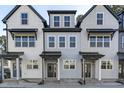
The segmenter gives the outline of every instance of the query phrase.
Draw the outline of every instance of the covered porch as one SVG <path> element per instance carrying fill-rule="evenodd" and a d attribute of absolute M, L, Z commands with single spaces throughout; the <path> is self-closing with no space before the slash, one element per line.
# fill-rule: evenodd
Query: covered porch
<path fill-rule="evenodd" d="M 81 52 L 80 50 L 79 54 L 80 54 L 82 58 L 81 57 L 82 71 L 82 77 L 85 85 L 85 79 L 95 79 L 95 73 L 96 75 L 95 69 L 96 67 L 95 62 L 98 61 L 99 62 L 98 71 L 99 72 L 98 75 L 98 80 L 101 80 L 101 62 L 100 58 L 101 58 L 105 55 L 100 54 L 97 52 Z"/>
<path fill-rule="evenodd" d="M 0 65 L 1 69 L 0 74 L 1 72 L 0 76 L 1 74 L 1 79 L 3 80 L 7 80 L 5 79 L 10 80 L 19 80 L 21 76 L 21 60 L 23 59 L 19 58 L 23 55 L 24 55 L 24 52 L 7 52 L 0 54 L 1 63 L 0 61 L 1 67 Z"/>
<path fill-rule="evenodd" d="M 42 76 L 43 80 L 60 80 L 60 62 L 61 52 L 59 51 L 43 51 L 41 55 L 40 55 L 42 58 Z"/>

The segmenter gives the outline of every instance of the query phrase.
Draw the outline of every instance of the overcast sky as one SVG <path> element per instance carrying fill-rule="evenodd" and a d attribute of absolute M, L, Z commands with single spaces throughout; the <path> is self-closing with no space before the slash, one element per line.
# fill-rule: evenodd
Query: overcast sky
<path fill-rule="evenodd" d="M 89 5 L 88 6 L 82 5 L 33 5 L 33 6 L 36 10 L 36 12 L 37 10 L 39 14 L 40 12 L 40 14 L 43 18 L 47 20 L 47 23 L 49 23 L 48 20 L 49 22 L 48 17 L 47 10 L 77 10 L 76 16 L 77 18 L 77 15 L 81 14 L 85 14 L 87 12 L 85 11 L 89 11 L 87 10 L 93 6 Z M 5 26 L 2 22 L 1 20 L 13 9 L 15 5 L 0 5 L 0 36 L 4 34 L 5 36 L 5 31 L 3 31 L 3 28 L 5 28 Z"/>

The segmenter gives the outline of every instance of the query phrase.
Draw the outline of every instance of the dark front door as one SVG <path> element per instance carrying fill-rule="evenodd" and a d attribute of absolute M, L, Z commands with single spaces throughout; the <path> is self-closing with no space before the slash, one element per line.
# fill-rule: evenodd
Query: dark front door
<path fill-rule="evenodd" d="M 124 78 L 124 62 L 119 62 L 119 78 Z"/>
<path fill-rule="evenodd" d="M 16 77 L 16 63 L 13 63 L 13 77 Z"/>
<path fill-rule="evenodd" d="M 85 63 L 85 78 L 91 78 L 91 63 Z M 82 66 L 82 78 L 83 76 L 83 64 Z"/>
<path fill-rule="evenodd" d="M 56 63 L 48 63 L 47 66 L 47 71 L 48 73 L 47 72 L 48 77 L 56 77 Z"/>

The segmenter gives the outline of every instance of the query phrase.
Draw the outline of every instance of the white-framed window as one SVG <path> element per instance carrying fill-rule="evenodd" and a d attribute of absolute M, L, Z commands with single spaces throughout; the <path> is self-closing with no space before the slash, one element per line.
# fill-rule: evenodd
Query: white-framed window
<path fill-rule="evenodd" d="M 97 36 L 97 47 L 103 47 L 103 37 L 101 36 Z"/>
<path fill-rule="evenodd" d="M 35 47 L 35 40 L 36 40 L 35 36 L 29 36 L 29 47 Z"/>
<path fill-rule="evenodd" d="M 77 42 L 76 38 L 77 40 L 76 36 L 69 36 L 69 47 L 72 48 L 76 48 L 76 43 Z"/>
<path fill-rule="evenodd" d="M 90 36 L 89 40 L 90 38 L 90 47 L 96 47 L 96 36 Z"/>
<path fill-rule="evenodd" d="M 110 44 L 111 40 L 110 36 L 104 36 L 104 47 L 110 47 Z"/>
<path fill-rule="evenodd" d="M 90 43 L 90 47 L 103 47 L 107 48 L 110 47 L 111 40 L 110 36 L 91 36 L 89 37 Z"/>
<path fill-rule="evenodd" d="M 112 69 L 112 62 L 110 61 L 101 61 L 101 69 Z"/>
<path fill-rule="evenodd" d="M 76 67 L 76 60 L 72 59 L 73 60 L 63 60 L 64 64 L 64 69 L 68 70 L 71 69 L 75 69 Z"/>
<path fill-rule="evenodd" d="M 28 36 L 22 36 L 22 47 L 28 47 Z"/>
<path fill-rule="evenodd" d="M 36 43 L 35 39 L 35 36 L 15 36 L 15 47 L 35 47 L 35 41 Z"/>
<path fill-rule="evenodd" d="M 48 36 L 48 47 L 50 48 L 54 48 L 55 46 L 55 36 Z"/>
<path fill-rule="evenodd" d="M 21 13 L 21 24 L 25 25 L 28 24 L 28 14 L 26 13 Z"/>
<path fill-rule="evenodd" d="M 64 27 L 70 27 L 70 16 L 64 16 Z"/>
<path fill-rule="evenodd" d="M 27 69 L 38 69 L 38 61 L 36 60 L 30 60 L 30 61 L 27 65 Z"/>
<path fill-rule="evenodd" d="M 21 36 L 15 36 L 15 47 L 21 47 Z"/>
<path fill-rule="evenodd" d="M 121 41 L 122 47 L 123 49 L 124 47 L 124 36 L 122 36 L 122 41 L 121 39 L 122 43 Z"/>
<path fill-rule="evenodd" d="M 65 48 L 66 46 L 66 36 L 59 36 L 58 38 L 59 44 L 59 48 Z"/>
<path fill-rule="evenodd" d="M 54 16 L 54 27 L 59 27 L 60 25 L 60 16 Z"/>
<path fill-rule="evenodd" d="M 103 15 L 104 17 L 103 13 L 97 13 L 97 25 L 103 25 Z"/>

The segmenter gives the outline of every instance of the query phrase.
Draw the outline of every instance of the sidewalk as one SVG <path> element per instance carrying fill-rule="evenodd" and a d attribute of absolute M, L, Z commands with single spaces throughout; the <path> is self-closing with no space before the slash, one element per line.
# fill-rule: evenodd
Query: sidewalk
<path fill-rule="evenodd" d="M 18 82 L 8 82 L 0 83 L 0 88 L 124 88 L 124 85 L 123 85 L 119 83 L 114 82 L 110 82 L 106 83 L 107 82 L 103 83 L 104 82 L 100 83 L 88 83 L 85 85 L 80 85 L 79 83 L 71 82 L 55 82 L 57 83 L 53 82 L 45 82 L 45 84 L 43 85 L 38 85 L 37 83 L 33 83 L 21 82 L 21 80 L 18 84 Z"/>

